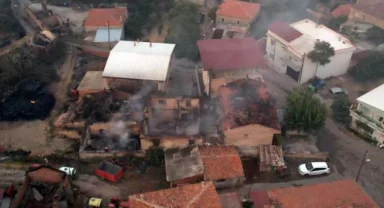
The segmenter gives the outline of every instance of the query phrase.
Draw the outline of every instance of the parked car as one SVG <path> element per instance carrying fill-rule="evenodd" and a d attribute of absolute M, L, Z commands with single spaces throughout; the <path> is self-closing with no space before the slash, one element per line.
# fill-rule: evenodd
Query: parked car
<path fill-rule="evenodd" d="M 60 167 L 59 170 L 65 172 L 68 176 L 75 177 L 76 173 L 76 169 L 72 167 Z"/>
<path fill-rule="evenodd" d="M 298 167 L 298 171 L 300 175 L 305 176 L 311 176 L 318 175 L 329 174 L 330 173 L 330 169 L 327 163 L 325 162 L 310 162 L 308 163 L 302 164 Z"/>
<path fill-rule="evenodd" d="M 332 87 L 334 88 L 330 88 L 329 90 L 332 95 L 348 95 L 348 91 L 342 88 L 338 87 Z"/>

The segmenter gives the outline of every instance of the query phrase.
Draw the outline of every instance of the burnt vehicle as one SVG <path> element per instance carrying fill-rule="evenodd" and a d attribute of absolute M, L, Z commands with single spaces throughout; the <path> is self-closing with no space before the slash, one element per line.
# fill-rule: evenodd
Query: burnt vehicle
<path fill-rule="evenodd" d="M 45 85 L 39 81 L 35 79 L 31 78 L 23 81 L 18 84 L 15 91 L 3 98 L 0 102 L 0 120 L 7 120 L 9 121 L 23 119 L 25 120 L 42 119 L 46 118 L 49 114 L 55 103 L 55 99 L 53 95 L 45 91 Z"/>

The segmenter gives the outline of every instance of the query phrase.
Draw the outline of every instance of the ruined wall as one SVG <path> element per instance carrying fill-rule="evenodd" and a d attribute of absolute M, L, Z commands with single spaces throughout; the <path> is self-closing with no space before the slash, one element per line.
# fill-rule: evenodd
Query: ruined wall
<path fill-rule="evenodd" d="M 214 184 L 216 188 L 220 189 L 221 188 L 231 188 L 240 187 L 245 181 L 245 177 L 236 177 L 238 178 L 226 179 L 223 181 L 219 180 L 213 181 Z"/>
<path fill-rule="evenodd" d="M 200 102 L 198 98 L 181 98 L 181 100 L 177 100 L 177 98 L 157 97 L 152 97 L 150 103 L 151 107 L 157 109 L 170 109 L 168 110 L 181 108 L 188 109 L 199 108 L 200 104 Z"/>
<path fill-rule="evenodd" d="M 116 89 L 126 91 L 137 91 L 141 89 L 143 85 L 144 84 L 142 80 L 123 79 L 119 78 L 106 78 L 107 85 L 109 89 Z"/>
<path fill-rule="evenodd" d="M 198 175 L 187 178 L 174 181 L 171 181 L 171 188 L 174 187 L 181 186 L 179 185 L 191 184 L 200 182 L 204 180 L 204 174 L 200 174 L 202 175 Z"/>
<path fill-rule="evenodd" d="M 232 129 L 223 132 L 225 136 L 224 141 L 225 145 L 244 146 L 251 146 L 268 145 L 272 145 L 273 135 L 278 133 L 279 135 L 280 131 L 262 125 L 256 124 L 251 124 L 253 125 L 249 125 Z"/>

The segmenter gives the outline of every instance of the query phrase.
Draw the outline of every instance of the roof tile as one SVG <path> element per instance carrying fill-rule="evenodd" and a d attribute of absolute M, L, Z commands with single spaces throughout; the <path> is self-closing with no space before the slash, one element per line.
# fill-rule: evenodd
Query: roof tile
<path fill-rule="evenodd" d="M 298 38 L 303 35 L 303 34 L 295 29 L 289 25 L 287 23 L 278 21 L 273 23 L 269 26 L 268 30 L 272 32 L 284 40 L 288 42 L 290 42 Z"/>
<path fill-rule="evenodd" d="M 269 191 L 269 195 L 271 199 L 276 200 L 280 203 L 282 207 L 287 208 L 296 208 L 298 207 L 313 208 L 379 208 L 379 206 L 352 180 L 348 179 L 349 180 L 343 180 L 313 185 L 308 185 L 300 187 L 296 187 L 284 188 Z"/>
<path fill-rule="evenodd" d="M 88 15 L 84 23 L 85 27 L 89 26 L 100 27 L 106 27 L 109 22 L 109 26 L 114 27 L 120 27 L 124 24 L 124 20 L 126 19 L 128 14 L 127 9 L 126 7 L 122 7 L 120 8 L 108 8 L 98 9 L 100 8 L 90 10 Z"/>
<path fill-rule="evenodd" d="M 204 176 L 206 180 L 230 179 L 231 178 L 241 177 L 245 175 L 244 174 L 242 163 L 238 152 L 235 147 L 231 146 L 200 146 L 199 149 L 200 155 L 203 162 L 204 170 Z"/>
<path fill-rule="evenodd" d="M 237 38 L 235 39 L 222 39 L 200 40 L 197 42 L 199 49 L 202 62 L 204 70 L 231 70 L 244 68 L 265 67 L 264 52 L 261 46 L 252 38 Z"/>
<path fill-rule="evenodd" d="M 221 208 L 219 197 L 212 182 L 203 182 L 198 184 L 188 185 L 182 186 L 174 188 L 134 195 L 129 197 L 129 208 L 156 208 L 160 207 L 175 208 Z"/>
<path fill-rule="evenodd" d="M 260 4 L 253 3 L 241 1 L 233 0 L 226 0 L 220 5 L 218 11 L 217 9 L 216 15 L 231 17 L 248 20 L 252 20 L 256 18 L 258 15 L 260 8 Z"/>
<path fill-rule="evenodd" d="M 348 16 L 350 12 L 351 7 L 352 9 L 352 4 L 343 4 L 345 5 L 341 5 L 336 8 L 332 11 L 332 16 L 334 17 L 338 17 L 343 16 L 348 17 Z"/>

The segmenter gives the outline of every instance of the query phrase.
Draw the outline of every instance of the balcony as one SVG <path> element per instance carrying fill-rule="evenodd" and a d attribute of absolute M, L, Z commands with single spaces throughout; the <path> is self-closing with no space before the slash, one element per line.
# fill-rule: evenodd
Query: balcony
<path fill-rule="evenodd" d="M 353 110 L 350 110 L 350 116 L 354 117 L 355 118 L 369 126 L 371 128 L 382 133 L 384 133 L 384 129 L 382 124 L 379 123 L 374 119 L 368 116 L 363 115 L 361 112 L 355 109 L 351 109 Z"/>

